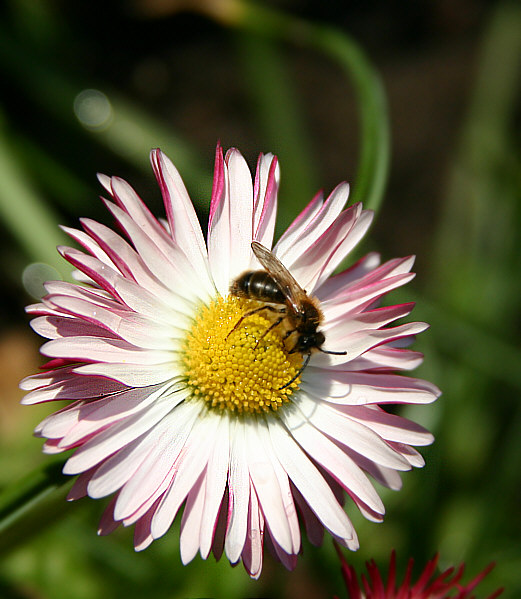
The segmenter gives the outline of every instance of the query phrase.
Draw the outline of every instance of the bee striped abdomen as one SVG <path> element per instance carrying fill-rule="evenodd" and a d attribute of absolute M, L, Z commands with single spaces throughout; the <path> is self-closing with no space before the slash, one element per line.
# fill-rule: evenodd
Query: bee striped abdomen
<path fill-rule="evenodd" d="M 233 282 L 230 290 L 232 294 L 240 297 L 244 297 L 270 303 L 285 304 L 286 298 L 272 276 L 268 272 L 259 270 L 260 271 L 252 271 L 245 273 Z"/>

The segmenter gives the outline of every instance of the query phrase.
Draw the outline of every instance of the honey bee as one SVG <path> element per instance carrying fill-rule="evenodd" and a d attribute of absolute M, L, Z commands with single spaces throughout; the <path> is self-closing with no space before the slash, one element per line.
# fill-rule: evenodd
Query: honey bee
<path fill-rule="evenodd" d="M 337 355 L 346 355 L 346 351 L 340 352 L 324 350 L 322 346 L 326 340 L 323 332 L 317 330 L 323 320 L 323 315 L 318 305 L 318 300 L 307 295 L 306 291 L 302 288 L 284 265 L 276 258 L 274 254 L 258 242 L 252 241 L 251 247 L 255 255 L 265 270 L 249 271 L 244 273 L 233 282 L 230 288 L 230 293 L 237 296 L 278 305 L 277 307 L 270 305 L 264 305 L 243 315 L 228 335 L 236 329 L 245 318 L 263 310 L 274 312 L 279 315 L 263 334 L 261 339 L 270 331 L 282 323 L 285 319 L 288 329 L 282 340 L 288 339 L 292 334 L 296 334 L 296 340 L 289 354 L 298 352 L 306 356 L 303 364 L 293 378 L 279 390 L 286 388 L 298 378 L 308 364 L 313 351 Z"/>

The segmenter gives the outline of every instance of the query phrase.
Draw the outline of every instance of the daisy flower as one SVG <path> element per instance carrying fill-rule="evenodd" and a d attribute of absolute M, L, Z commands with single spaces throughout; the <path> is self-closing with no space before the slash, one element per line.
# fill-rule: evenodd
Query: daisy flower
<path fill-rule="evenodd" d="M 394 550 L 391 555 L 387 583 L 384 582 L 375 562 L 371 560 L 366 564 L 367 576 L 361 575 L 362 584 L 359 585 L 354 568 L 348 564 L 338 546 L 336 545 L 337 552 L 341 561 L 341 568 L 349 599 L 475 599 L 475 595 L 470 594 L 496 565 L 492 563 L 466 585 L 460 584 L 464 571 L 464 564 L 460 565 L 456 571 L 453 566 L 433 577 L 438 563 L 439 555 L 437 554 L 426 565 L 416 583 L 412 583 L 412 570 L 415 562 L 410 558 L 402 584 L 396 587 L 396 555 Z M 498 589 L 486 598 L 495 599 L 502 594 L 503 589 Z"/>
<path fill-rule="evenodd" d="M 325 201 L 319 193 L 273 246 L 279 174 L 277 159 L 272 154 L 260 155 L 254 180 L 242 155 L 234 148 L 225 154 L 217 147 L 207 243 L 179 172 L 161 150 L 151 152 L 151 162 L 164 200 L 167 221 L 157 221 L 131 186 L 119 177 L 98 177 L 110 199 L 103 199 L 122 234 L 89 219 L 81 219 L 82 230 L 63 228 L 84 250 L 60 247 L 60 254 L 74 266 L 77 283 L 49 282 L 42 303 L 28 307 L 34 330 L 48 340 L 40 350 L 50 359 L 41 372 L 22 381 L 26 404 L 63 400 L 70 403 L 44 420 L 34 433 L 46 439 L 43 450 L 50 454 L 72 450 L 63 473 L 78 476 L 68 498 L 113 496 L 100 522 L 99 534 L 108 534 L 120 525 L 135 525 L 135 549 L 141 550 L 166 533 L 182 506 L 180 543 L 182 561 L 187 564 L 199 551 L 204 560 L 212 551 L 218 559 L 224 552 L 231 563 L 241 561 L 252 578 L 260 576 L 265 543 L 286 567 L 294 568 L 301 545 L 301 526 L 313 544 L 320 544 L 325 528 L 340 544 L 354 551 L 359 547 L 356 532 L 343 507 L 346 494 L 368 519 L 381 522 L 385 510 L 370 478 L 392 489 L 400 488 L 400 472 L 424 465 L 421 456 L 411 446 L 431 444 L 432 436 L 420 426 L 384 409 L 382 405 L 431 403 L 439 394 L 434 384 L 395 373 L 416 367 L 423 357 L 406 348 L 413 336 L 427 328 L 424 323 L 394 324 L 411 312 L 412 303 L 379 308 L 381 296 L 411 279 L 412 256 L 382 263 L 373 252 L 340 274 L 331 274 L 367 231 L 373 215 L 359 204 L 346 208 L 348 185 L 342 182 Z M 244 272 L 264 270 L 251 248 L 254 240 L 287 269 L 317 308 L 315 331 L 324 337 L 307 351 L 297 351 L 300 337 L 289 317 L 289 307 L 230 292 L 230 288 Z"/>

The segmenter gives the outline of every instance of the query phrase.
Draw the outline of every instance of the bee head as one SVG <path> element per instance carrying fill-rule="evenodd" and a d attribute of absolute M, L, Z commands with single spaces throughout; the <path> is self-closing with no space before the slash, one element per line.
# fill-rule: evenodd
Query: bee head
<path fill-rule="evenodd" d="M 302 353 L 310 353 L 312 349 L 319 348 L 325 341 L 325 337 L 323 333 L 319 331 L 314 331 L 316 332 L 300 334 L 296 346 L 290 353 L 293 353 L 294 351 L 298 351 Z"/>

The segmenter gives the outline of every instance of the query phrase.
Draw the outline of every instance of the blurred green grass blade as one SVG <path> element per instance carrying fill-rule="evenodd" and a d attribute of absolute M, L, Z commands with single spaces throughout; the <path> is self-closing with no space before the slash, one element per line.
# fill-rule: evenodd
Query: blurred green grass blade
<path fill-rule="evenodd" d="M 458 150 L 449 177 L 441 225 L 438 229 L 435 252 L 437 276 L 434 292 L 474 320 L 487 322 L 489 326 L 507 325 L 518 308 L 518 301 L 511 302 L 519 292 L 519 246 L 521 242 L 519 205 L 521 198 L 519 173 L 521 168 L 515 137 L 520 132 L 516 125 L 521 77 L 521 7 L 520 3 L 503 2 L 495 8 L 483 41 L 477 78 Z"/>
<path fill-rule="evenodd" d="M 350 80 L 355 90 L 360 121 L 360 158 L 353 191 L 351 197 L 352 201 L 362 201 L 365 207 L 377 210 L 381 204 L 388 175 L 390 158 L 390 132 L 386 97 L 379 76 L 358 45 L 345 33 L 325 25 L 304 21 L 258 4 L 244 1 L 236 3 L 236 9 L 222 15 L 211 14 L 227 24 L 235 26 L 247 32 L 252 32 L 318 50 L 339 64 Z"/>
<path fill-rule="evenodd" d="M 317 174 L 310 141 L 305 129 L 298 98 L 284 59 L 283 53 L 273 39 L 239 31 L 237 40 L 245 81 L 244 87 L 251 99 L 257 124 L 263 140 L 265 139 L 269 150 L 275 153 L 283 166 L 284 175 L 281 182 L 282 192 L 285 201 L 279 205 L 277 224 L 279 233 L 286 229 L 295 215 L 296 207 L 302 208 L 318 190 Z"/>
<path fill-rule="evenodd" d="M 353 202 L 363 201 L 365 208 L 378 210 L 383 200 L 390 164 L 390 128 L 388 116 L 387 101 L 383 86 L 378 75 L 358 45 L 343 33 L 329 28 L 317 26 L 313 41 L 314 45 L 336 60 L 344 69 L 350 78 L 355 89 L 360 120 L 360 158 L 352 198 Z"/>
<path fill-rule="evenodd" d="M 512 131 L 510 126 L 512 117 L 516 109 L 519 96 L 519 84 L 521 80 L 521 4 L 508 1 L 499 3 L 493 14 L 482 46 L 480 64 L 465 128 L 463 133 L 462 152 L 478 166 L 492 166 L 498 153 L 503 154 L 509 145 L 501 143 L 509 138 Z"/>
<path fill-rule="evenodd" d="M 413 291 L 408 290 L 407 296 L 408 300 L 418 302 L 414 314 L 423 320 L 434 324 L 428 333 L 434 338 L 437 346 L 453 360 L 459 361 L 474 370 L 493 379 L 505 382 L 521 390 L 521 350 L 513 345 L 504 341 L 497 335 L 486 331 L 452 312 L 446 308 L 428 301 L 423 297 L 415 299 Z"/>
<path fill-rule="evenodd" d="M 31 261 L 44 262 L 52 266 L 66 278 L 70 270 L 55 249 L 57 245 L 66 243 L 67 239 L 58 227 L 58 218 L 46 205 L 44 201 L 33 188 L 26 174 L 17 162 L 12 152 L 8 134 L 0 118 L 0 217 L 21 246 Z"/>
<path fill-rule="evenodd" d="M 21 480 L 14 483 L 0 491 L 0 552 L 10 551 L 17 544 L 25 541 L 33 534 L 44 528 L 56 518 L 66 512 L 64 502 L 65 494 L 71 479 L 61 473 L 65 460 L 61 457 L 45 464 Z"/>

